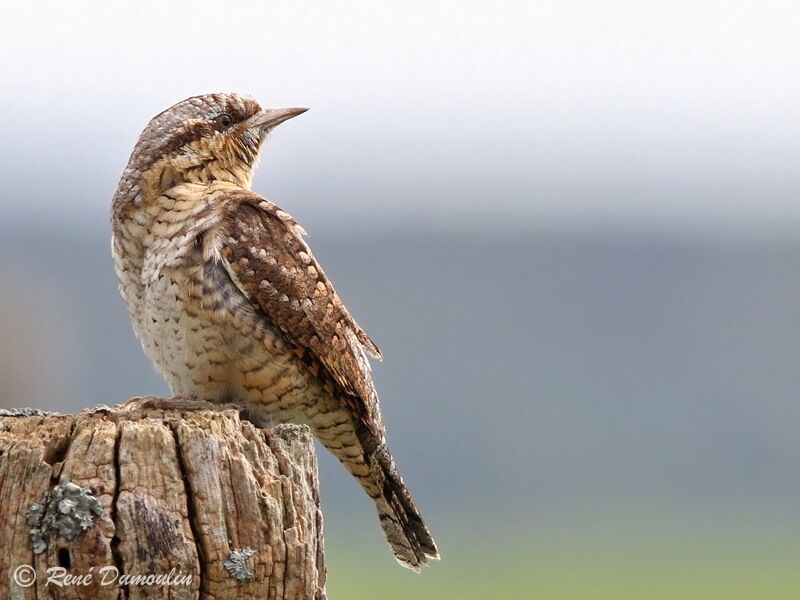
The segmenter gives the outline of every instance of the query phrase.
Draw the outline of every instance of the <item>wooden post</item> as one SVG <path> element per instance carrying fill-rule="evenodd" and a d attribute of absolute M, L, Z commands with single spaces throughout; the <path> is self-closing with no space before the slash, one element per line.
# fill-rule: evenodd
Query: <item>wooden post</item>
<path fill-rule="evenodd" d="M 286 425 L 264 430 L 242 419 L 236 410 L 102 409 L 72 415 L 54 415 L 30 411 L 0 411 L 0 599 L 22 600 L 65 599 L 212 599 L 325 599 L 325 570 L 316 460 L 312 436 L 306 427 Z"/>

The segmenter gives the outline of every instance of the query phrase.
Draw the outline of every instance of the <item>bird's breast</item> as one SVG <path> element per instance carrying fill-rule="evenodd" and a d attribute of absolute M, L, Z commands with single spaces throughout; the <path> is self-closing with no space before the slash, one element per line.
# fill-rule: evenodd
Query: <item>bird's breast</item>
<path fill-rule="evenodd" d="M 187 255 L 179 264 L 162 268 L 158 277 L 145 287 L 138 333 L 146 353 L 164 376 L 174 394 L 214 401 L 239 399 L 253 406 L 269 406 L 268 412 L 281 413 L 280 419 L 294 419 L 296 411 L 316 385 L 314 379 L 309 379 L 307 368 L 292 349 L 258 309 L 254 307 L 231 281 L 221 263 L 215 260 L 203 260 L 202 249 L 198 247 Z"/>
<path fill-rule="evenodd" d="M 177 201 L 168 212 L 155 214 L 150 222 L 142 215 L 115 233 L 114 256 L 122 294 L 126 301 L 135 331 L 147 355 L 166 379 L 173 394 L 214 401 L 239 399 L 254 407 L 263 407 L 263 414 L 276 414 L 280 420 L 295 420 L 305 404 L 328 395 L 309 368 L 261 309 L 250 301 L 234 283 L 217 253 L 210 251 L 216 221 L 214 212 L 201 209 L 203 205 Z"/>
<path fill-rule="evenodd" d="M 198 268 L 183 264 L 161 268 L 157 277 L 146 285 L 143 292 L 139 318 L 135 320 L 135 327 L 146 353 L 165 377 L 173 393 L 213 401 L 224 397 L 229 384 L 229 368 L 230 358 L 223 331 L 205 308 L 202 293 L 202 280 Z"/>

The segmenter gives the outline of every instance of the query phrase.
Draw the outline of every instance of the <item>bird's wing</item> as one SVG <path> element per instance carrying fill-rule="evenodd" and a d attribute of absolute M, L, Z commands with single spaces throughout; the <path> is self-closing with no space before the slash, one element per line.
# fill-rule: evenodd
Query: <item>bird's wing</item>
<path fill-rule="evenodd" d="M 377 399 L 371 376 L 367 353 L 380 359 L 380 350 L 350 315 L 303 238 L 305 232 L 292 217 L 273 203 L 253 193 L 242 191 L 226 194 L 221 202 L 224 216 L 218 243 L 218 254 L 234 283 L 247 298 L 261 309 L 272 326 L 281 332 L 285 339 L 301 352 L 310 352 L 327 370 L 346 394 L 361 400 L 368 416 L 372 415 Z"/>

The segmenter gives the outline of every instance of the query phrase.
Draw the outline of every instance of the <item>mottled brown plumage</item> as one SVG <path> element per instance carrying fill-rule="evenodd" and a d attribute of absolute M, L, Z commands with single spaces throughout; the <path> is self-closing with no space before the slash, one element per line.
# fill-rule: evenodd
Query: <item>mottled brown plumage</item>
<path fill-rule="evenodd" d="M 192 97 L 157 115 L 144 130 L 123 173 L 113 204 L 113 253 L 121 290 L 136 332 L 146 352 L 166 378 L 174 394 L 200 400 L 243 403 L 256 421 L 308 423 L 325 446 L 337 456 L 374 500 L 389 543 L 400 563 L 415 569 L 438 557 L 436 546 L 400 476 L 386 445 L 377 394 L 371 377 L 368 355 L 379 358 L 381 352 L 348 312 L 303 239 L 304 231 L 286 212 L 248 189 L 263 141 L 273 127 L 305 109 L 263 111 L 254 100 L 230 93 Z"/>
<path fill-rule="evenodd" d="M 279 209 L 276 205 L 253 194 L 244 192 L 227 197 L 223 227 L 224 235 L 221 251 L 227 271 L 240 290 L 260 307 L 287 339 L 304 352 L 310 352 L 327 369 L 346 396 L 352 398 L 352 407 L 370 428 L 376 429 L 377 397 L 370 377 L 366 351 L 376 358 L 382 358 L 379 349 L 350 315 L 301 236 L 305 233 L 288 214 Z"/>

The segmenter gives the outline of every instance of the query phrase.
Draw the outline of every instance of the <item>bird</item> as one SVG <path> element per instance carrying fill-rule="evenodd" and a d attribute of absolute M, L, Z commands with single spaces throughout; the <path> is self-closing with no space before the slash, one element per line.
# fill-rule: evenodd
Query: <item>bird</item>
<path fill-rule="evenodd" d="M 176 398 L 241 406 L 255 423 L 264 426 L 280 423 L 306 424 L 357 480 L 374 502 L 386 538 L 399 564 L 416 571 L 439 557 L 437 546 L 397 468 L 388 447 L 376 388 L 371 373 L 370 357 L 381 360 L 381 351 L 349 312 L 304 239 L 306 232 L 288 212 L 251 190 L 252 178 L 266 140 L 276 126 L 305 112 L 306 108 L 263 109 L 253 97 L 232 93 L 214 93 L 189 97 L 153 117 L 139 136 L 113 196 L 111 214 L 113 260 L 119 287 L 135 331 L 144 351 L 164 377 Z"/>

